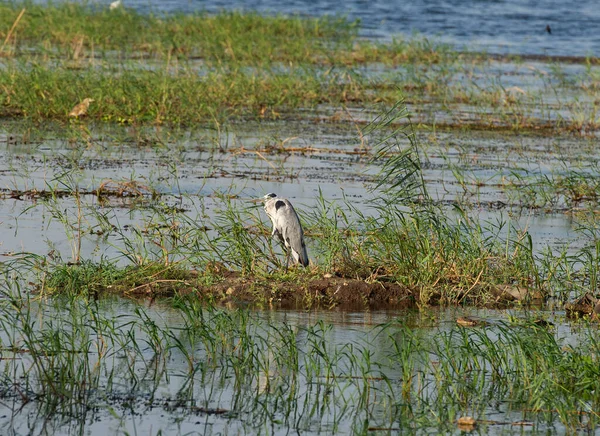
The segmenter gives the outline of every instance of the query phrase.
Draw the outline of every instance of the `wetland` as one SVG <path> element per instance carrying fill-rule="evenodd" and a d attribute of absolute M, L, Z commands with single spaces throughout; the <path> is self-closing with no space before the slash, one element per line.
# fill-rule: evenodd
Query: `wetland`
<path fill-rule="evenodd" d="M 600 337 L 595 313 L 600 255 L 598 220 L 600 185 L 598 155 L 600 68 L 596 57 L 502 53 L 462 49 L 425 35 L 364 38 L 362 24 L 343 17 L 263 14 L 251 11 L 147 13 L 126 6 L 111 10 L 98 4 L 40 3 L 0 4 L 0 314 L 0 427 L 5 434 L 258 434 L 535 433 L 596 432 L 598 427 Z M 308 268 L 288 267 L 259 200 L 268 191 L 289 198 L 301 217 L 311 264 Z M 94 99 L 81 117 L 68 116 L 75 105 L 87 98 Z"/>

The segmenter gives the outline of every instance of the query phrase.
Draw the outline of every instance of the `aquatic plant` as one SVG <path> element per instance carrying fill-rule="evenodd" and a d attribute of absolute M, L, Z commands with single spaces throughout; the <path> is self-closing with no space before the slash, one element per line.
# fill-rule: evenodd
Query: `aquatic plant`
<path fill-rule="evenodd" d="M 411 327 L 397 320 L 356 333 L 352 342 L 336 336 L 337 327 L 320 321 L 306 325 L 269 320 L 269 316 L 243 309 L 217 308 L 192 296 L 172 298 L 168 307 L 152 307 L 140 302 L 125 303 L 109 299 L 82 298 L 80 294 L 39 299 L 24 292 L 19 279 L 3 283 L 0 309 L 0 373 L 0 397 L 23 407 L 14 408 L 10 417 L 22 427 L 39 425 L 40 420 L 20 420 L 20 413 L 33 413 L 50 428 L 83 428 L 89 419 L 120 420 L 134 409 L 144 415 L 153 416 L 154 411 L 188 421 L 200 413 L 217 426 L 218 416 L 225 415 L 228 426 L 252 432 L 259 428 L 315 432 L 325 430 L 363 432 L 371 430 L 452 431 L 459 416 L 473 416 L 481 428 L 509 426 L 524 421 L 538 431 L 551 426 L 572 431 L 594 427 L 598 424 L 596 382 L 598 375 L 598 329 L 586 327 L 567 341 L 528 317 L 493 323 L 480 328 L 453 327 L 430 331 Z M 171 425 L 165 422 L 159 425 L 165 430 Z M 505 418 L 497 419 L 499 408 Z"/>
<path fill-rule="evenodd" d="M 417 35 L 409 39 L 397 37 L 388 43 L 358 39 L 357 25 L 340 18 L 311 18 L 272 16 L 236 12 L 215 14 L 165 15 L 141 14 L 129 9 L 106 10 L 90 5 L 72 4 L 42 5 L 9 3 L 1 6 L 0 33 L 6 33 L 4 53 L 7 59 L 0 71 L 0 85 L 4 91 L 0 97 L 0 117 L 21 117 L 37 122 L 51 120 L 64 124 L 73 106 L 85 98 L 96 100 L 82 123 L 87 126 L 91 122 L 167 125 L 221 124 L 245 118 L 272 119 L 289 116 L 294 109 L 326 105 L 334 110 L 344 106 L 362 107 L 378 103 L 391 107 L 402 95 L 416 105 L 413 115 L 418 122 L 439 128 L 462 128 L 491 130 L 574 132 L 579 135 L 592 135 L 598 129 L 596 72 L 591 66 L 566 80 L 562 71 L 552 62 L 547 63 L 547 71 L 537 70 L 530 72 L 537 80 L 529 87 L 506 86 L 495 74 L 495 69 L 520 69 L 511 59 L 494 59 L 479 53 L 458 53 L 451 47 Z"/>

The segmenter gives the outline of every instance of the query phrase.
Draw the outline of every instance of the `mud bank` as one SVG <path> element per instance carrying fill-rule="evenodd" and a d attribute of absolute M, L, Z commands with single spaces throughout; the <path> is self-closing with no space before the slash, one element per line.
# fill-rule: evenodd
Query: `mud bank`
<path fill-rule="evenodd" d="M 465 289 L 457 289 L 451 298 L 436 290 L 424 290 L 410 287 L 393 281 L 371 280 L 334 276 L 330 274 L 318 275 L 307 274 L 291 279 L 252 275 L 246 275 L 233 271 L 221 272 L 219 278 L 193 270 L 183 273 L 179 272 L 180 278 L 151 278 L 139 280 L 132 283 L 126 280 L 95 289 L 96 295 L 110 293 L 128 297 L 166 298 L 187 295 L 195 295 L 210 302 L 222 304 L 269 306 L 288 309 L 303 309 L 312 308 L 331 309 L 335 308 L 370 309 L 407 309 L 428 306 L 438 306 L 461 305 L 477 307 L 502 308 L 518 305 L 538 305 L 543 303 L 541 296 L 535 291 L 518 287 L 502 285 L 493 286 L 489 285 Z"/>

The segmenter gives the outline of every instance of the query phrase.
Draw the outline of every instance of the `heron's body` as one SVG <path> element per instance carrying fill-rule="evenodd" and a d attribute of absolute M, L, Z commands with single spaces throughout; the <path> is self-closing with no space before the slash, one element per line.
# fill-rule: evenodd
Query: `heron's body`
<path fill-rule="evenodd" d="M 111 3 L 109 8 L 111 9 L 109 10 L 113 10 L 118 8 L 121 7 L 122 3 L 122 0 L 116 0 Z"/>
<path fill-rule="evenodd" d="M 298 216 L 291 203 L 287 199 L 278 197 L 274 194 L 268 194 L 264 197 L 265 201 L 264 208 L 273 225 L 272 236 L 277 236 L 279 239 L 290 252 L 295 261 L 306 267 L 309 263 L 308 255 L 305 244 L 303 230 Z"/>
<path fill-rule="evenodd" d="M 86 114 L 89 107 L 90 103 L 94 101 L 94 100 L 89 98 L 85 98 L 83 101 L 75 106 L 68 115 L 69 117 L 73 117 L 77 118 L 82 115 Z"/>

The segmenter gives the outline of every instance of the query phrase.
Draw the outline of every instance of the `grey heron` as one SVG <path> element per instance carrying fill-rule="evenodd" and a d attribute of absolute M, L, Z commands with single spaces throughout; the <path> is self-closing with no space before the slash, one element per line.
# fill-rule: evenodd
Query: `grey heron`
<path fill-rule="evenodd" d="M 289 251 L 297 263 L 298 262 L 305 267 L 309 266 L 309 261 L 304 239 L 303 230 L 297 213 L 288 199 L 278 197 L 273 193 L 268 193 L 263 197 L 264 201 L 264 210 L 272 222 L 273 228 L 271 236 L 277 236 L 286 249 L 289 250 L 286 260 L 289 259 Z"/>

